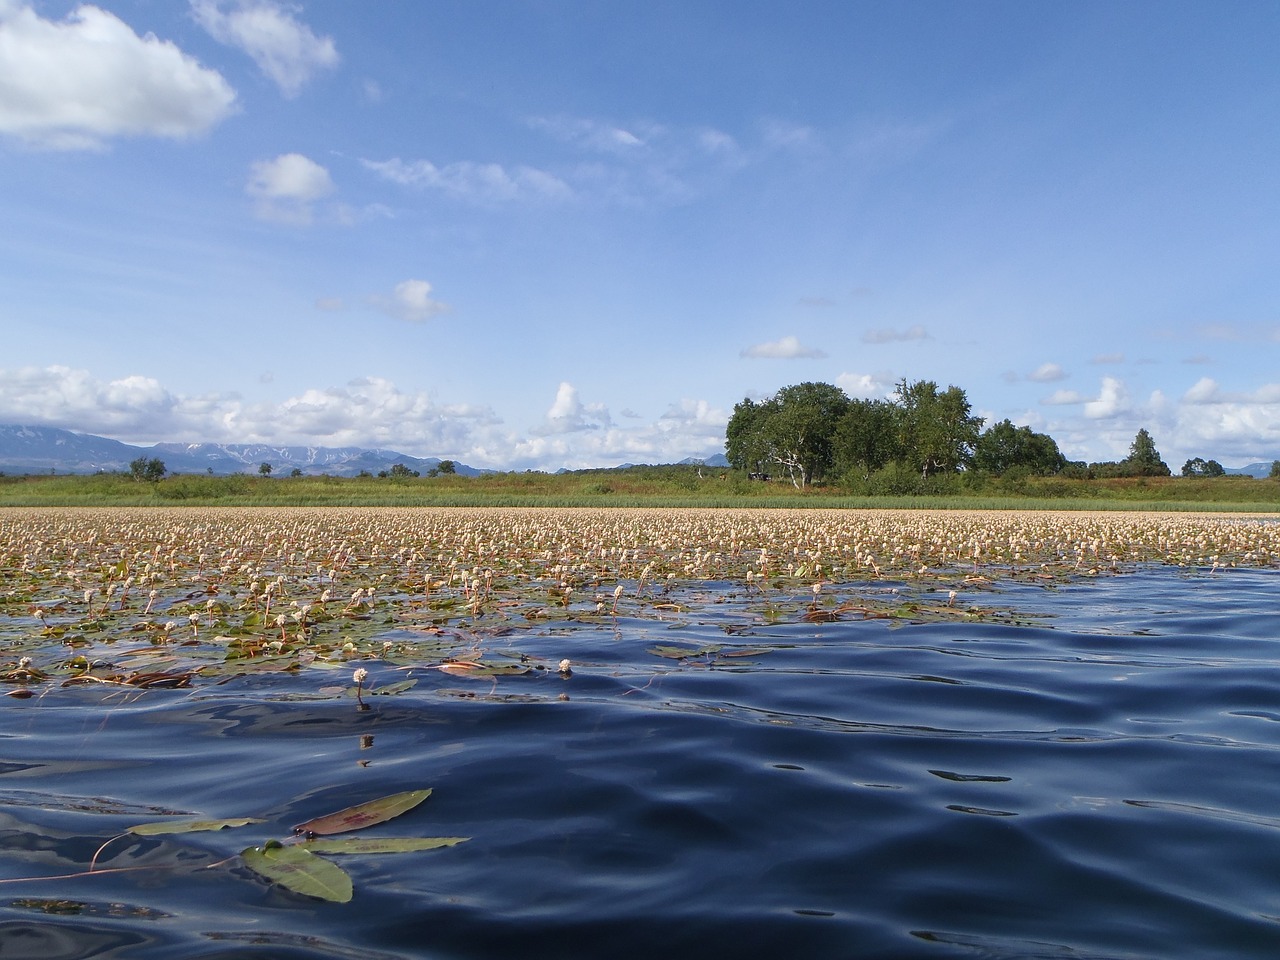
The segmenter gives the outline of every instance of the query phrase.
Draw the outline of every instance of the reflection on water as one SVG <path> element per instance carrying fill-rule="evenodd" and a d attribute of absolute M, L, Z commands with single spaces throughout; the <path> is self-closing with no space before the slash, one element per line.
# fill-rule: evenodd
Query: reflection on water
<path fill-rule="evenodd" d="M 369 664 L 373 690 L 414 676 L 419 684 L 396 696 L 316 699 L 315 675 L 250 677 L 192 691 L 154 690 L 122 697 L 77 687 L 7 704 L 0 740 L 0 877 L 32 878 L 0 887 L 0 957 L 259 957 L 720 956 L 1188 958 L 1274 956 L 1280 949 L 1280 693 L 1275 572 L 1234 572 L 1208 577 L 1154 570 L 1048 590 L 1016 583 L 1000 589 L 999 602 L 1027 615 L 1005 623 L 743 622 L 729 601 L 673 622 L 562 623 L 500 638 L 506 653 L 553 663 L 570 657 L 573 671 L 471 677 Z M 343 858 L 357 890 L 350 905 L 322 903 L 267 884 L 234 860 L 241 848 L 290 833 L 292 825 L 355 802 L 428 785 L 435 794 L 383 834 L 473 837 L 462 846 L 428 852 Z M 162 837 L 118 837 L 131 825 L 173 814 L 266 819 L 243 829 Z"/>

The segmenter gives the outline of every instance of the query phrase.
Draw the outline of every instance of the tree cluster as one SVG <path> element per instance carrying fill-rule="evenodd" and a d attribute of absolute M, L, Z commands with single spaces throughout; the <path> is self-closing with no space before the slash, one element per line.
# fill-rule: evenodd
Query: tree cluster
<path fill-rule="evenodd" d="M 130 474 L 134 480 L 154 482 L 163 478 L 166 472 L 166 468 L 164 462 L 158 458 L 147 458 L 141 456 L 130 462 Z"/>
<path fill-rule="evenodd" d="M 846 477 L 865 480 L 879 470 L 892 466 L 922 478 L 974 469 L 1001 475 L 1017 468 L 1027 473 L 1053 474 L 1067 463 L 1051 438 L 1005 420 L 983 432 L 983 418 L 975 416 L 964 391 L 955 385 L 942 389 L 933 381 L 909 381 L 903 378 L 890 400 L 852 399 L 832 384 L 808 382 L 784 388 L 760 403 L 748 398 L 736 405 L 726 431 L 726 454 L 732 466 L 760 477 L 783 471 L 798 488 L 823 479 Z"/>

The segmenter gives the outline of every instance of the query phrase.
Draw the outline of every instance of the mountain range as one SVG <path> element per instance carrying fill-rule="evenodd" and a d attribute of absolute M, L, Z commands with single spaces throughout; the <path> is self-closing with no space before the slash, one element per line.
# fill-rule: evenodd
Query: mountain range
<path fill-rule="evenodd" d="M 9 474 L 127 472 L 131 462 L 140 457 L 161 459 L 169 473 L 258 473 L 261 464 L 270 463 L 272 475 L 286 475 L 296 469 L 307 475 L 355 476 L 364 471 L 374 475 L 400 464 L 423 475 L 440 466 L 441 458 L 417 458 L 393 450 L 350 447 L 277 446 L 260 444 L 160 443 L 150 446 L 137 446 L 98 436 L 43 426 L 0 425 L 0 471 Z M 722 455 L 703 460 L 689 458 L 681 463 L 718 467 L 728 466 Z M 489 472 L 454 461 L 456 474 L 474 476 Z"/>

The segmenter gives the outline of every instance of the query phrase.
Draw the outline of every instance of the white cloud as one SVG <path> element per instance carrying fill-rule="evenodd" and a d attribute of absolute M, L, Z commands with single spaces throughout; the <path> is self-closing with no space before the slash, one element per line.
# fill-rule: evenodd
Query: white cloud
<path fill-rule="evenodd" d="M 225 13 L 222 8 L 222 0 L 191 0 L 192 12 L 198 23 L 217 41 L 239 49 L 251 57 L 258 66 L 279 88 L 286 97 L 295 97 L 318 70 L 336 67 L 340 59 L 332 38 L 316 36 L 308 26 L 296 20 L 288 7 L 273 0 L 239 0 Z"/>
<path fill-rule="evenodd" d="M 246 187 L 247 192 L 257 199 L 256 214 L 263 219 L 303 224 L 312 222 L 312 203 L 332 193 L 335 188 L 329 173 L 325 168 L 301 154 L 290 153 L 252 164 L 250 178 Z"/>
<path fill-rule="evenodd" d="M 431 284 L 424 280 L 416 279 L 409 279 L 397 284 L 391 296 L 376 296 L 371 298 L 371 302 L 380 309 L 395 317 L 409 322 L 422 323 L 450 309 L 448 304 L 435 300 L 431 296 L 433 289 Z"/>
<path fill-rule="evenodd" d="M 33 146 L 52 149 L 95 149 L 114 137 L 155 136 L 179 139 L 203 133 L 232 113 L 237 95 L 224 78 L 169 42 L 148 34 L 142 38 L 113 14 L 90 4 L 78 6 L 62 21 L 43 20 L 27 3 L 0 0 L 0 133 L 9 134 Z"/>
<path fill-rule="evenodd" d="M 627 155 L 646 145 L 646 140 L 661 136 L 664 129 L 656 124 L 633 125 L 633 129 L 638 129 L 644 138 L 629 129 L 589 119 L 558 116 L 530 118 L 527 122 L 531 128 L 545 132 L 557 139 L 581 148 L 603 153 Z"/>
<path fill-rule="evenodd" d="M 560 382 L 555 399 L 546 414 L 543 422 L 530 431 L 538 436 L 572 433 L 588 430 L 595 430 L 611 426 L 611 419 L 607 409 L 603 404 L 584 405 L 581 401 L 577 389 L 569 382 Z"/>
<path fill-rule="evenodd" d="M 895 382 L 892 375 L 884 372 L 872 374 L 859 374 L 844 372 L 836 378 L 835 385 L 839 387 L 850 397 L 868 399 L 884 399 L 892 395 Z"/>
<path fill-rule="evenodd" d="M 920 325 L 914 325 L 904 330 L 882 329 L 867 331 L 862 338 L 862 342 L 870 344 L 882 344 L 898 342 L 920 341 L 930 338 L 924 327 Z"/>
<path fill-rule="evenodd" d="M 1130 410 L 1130 402 L 1127 390 L 1123 382 L 1113 377 L 1104 377 L 1102 383 L 1099 397 L 1084 404 L 1084 416 L 1089 419 L 1105 419 L 1115 417 Z"/>
<path fill-rule="evenodd" d="M 1067 375 L 1061 366 L 1055 363 L 1045 363 L 1032 373 L 1028 375 L 1027 379 L 1033 382 L 1043 383 L 1059 381 L 1065 379 Z"/>
<path fill-rule="evenodd" d="M 1070 390 L 1057 390 L 1053 394 L 1041 401 L 1044 405 L 1063 405 L 1082 404 L 1088 402 L 1088 398 L 1076 391 Z"/>
<path fill-rule="evenodd" d="M 739 352 L 742 358 L 795 359 L 799 358 L 816 359 L 827 356 L 823 351 L 813 348 L 804 347 L 796 336 L 785 336 L 779 340 L 753 345 Z"/>
<path fill-rule="evenodd" d="M 405 186 L 415 186 L 436 189 L 456 199 L 486 202 L 514 201 L 520 199 L 561 199 L 572 195 L 572 190 L 562 180 L 544 171 L 522 166 L 510 171 L 498 164 L 463 161 L 439 167 L 427 160 L 405 162 L 396 157 L 386 161 L 362 160 L 363 165 L 389 181 Z"/>

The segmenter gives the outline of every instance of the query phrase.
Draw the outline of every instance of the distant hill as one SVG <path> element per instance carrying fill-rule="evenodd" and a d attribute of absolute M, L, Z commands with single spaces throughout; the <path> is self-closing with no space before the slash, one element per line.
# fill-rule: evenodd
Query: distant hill
<path fill-rule="evenodd" d="M 46 426 L 0 425 L 0 473 L 17 474 L 128 472 L 130 463 L 139 457 L 162 459 L 169 473 L 256 474 L 263 462 L 271 464 L 273 476 L 287 475 L 297 468 L 307 475 L 355 476 L 363 471 L 374 475 L 400 464 L 425 476 L 440 465 L 441 458 L 417 458 L 393 450 L 352 447 L 284 446 L 257 444 L 179 443 L 167 442 L 149 446 L 138 446 L 96 436 Z M 722 454 L 704 460 L 689 458 L 680 463 L 720 468 L 729 466 Z M 456 474 L 475 477 L 487 472 L 455 461 Z"/>
<path fill-rule="evenodd" d="M 159 457 L 170 473 L 257 473 L 261 463 L 270 463 L 273 475 L 283 475 L 299 468 L 304 474 L 354 476 L 365 470 L 374 475 L 399 463 L 424 475 L 441 464 L 440 458 L 416 458 L 395 451 L 379 449 L 277 446 L 246 444 L 162 443 L 151 446 L 136 446 L 101 437 L 55 428 L 0 424 L 0 470 L 10 474 L 125 472 L 137 457 Z M 455 461 L 456 473 L 473 477 L 485 472 Z"/>
<path fill-rule="evenodd" d="M 1270 475 L 1272 464 L 1271 462 L 1255 462 L 1239 468 L 1224 468 L 1227 475 L 1246 475 L 1258 478 L 1268 478 Z"/>

